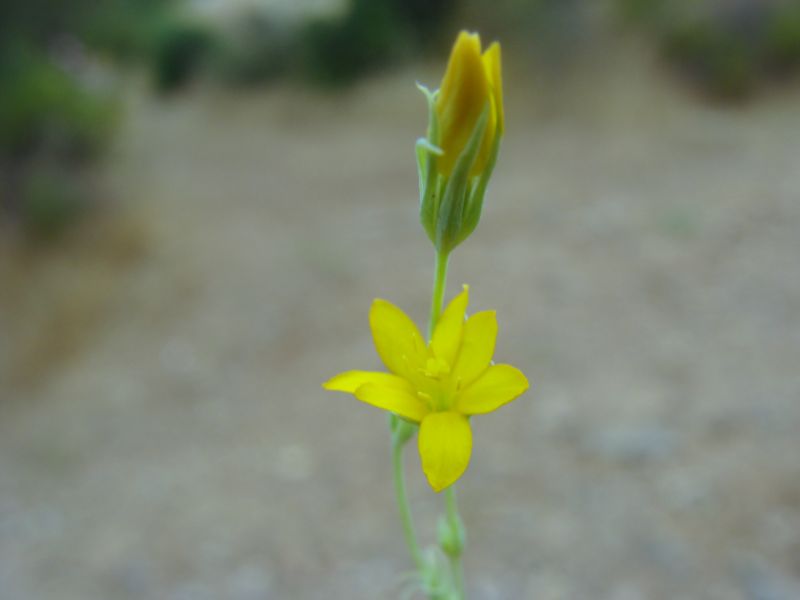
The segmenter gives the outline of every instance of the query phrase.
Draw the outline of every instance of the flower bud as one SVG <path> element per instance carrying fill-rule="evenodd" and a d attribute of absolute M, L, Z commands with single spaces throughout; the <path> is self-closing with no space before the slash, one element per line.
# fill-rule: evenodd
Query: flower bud
<path fill-rule="evenodd" d="M 490 157 L 495 136 L 502 134 L 502 104 L 500 84 L 500 47 L 495 41 L 482 56 L 479 35 L 461 31 L 454 45 L 435 105 L 436 114 L 439 124 L 439 135 L 438 146 L 443 152 L 437 163 L 438 170 L 445 176 L 451 174 L 456 162 L 464 150 L 484 111 L 488 109 L 488 116 L 479 151 L 469 175 L 478 175 L 485 169 Z"/>
<path fill-rule="evenodd" d="M 482 54 L 479 35 L 461 31 L 454 45 L 440 89 L 433 93 L 421 86 L 428 99 L 429 123 L 427 138 L 418 140 L 417 153 L 420 182 L 420 205 L 421 221 L 434 245 L 440 253 L 448 253 L 471 234 L 480 219 L 484 194 L 496 160 L 500 141 L 504 131 L 500 45 L 495 42 Z"/>
<path fill-rule="evenodd" d="M 465 529 L 460 519 L 455 521 L 443 516 L 438 519 L 437 525 L 438 541 L 441 548 L 446 555 L 452 557 L 459 557 L 463 552 L 466 540 L 466 536 Z"/>

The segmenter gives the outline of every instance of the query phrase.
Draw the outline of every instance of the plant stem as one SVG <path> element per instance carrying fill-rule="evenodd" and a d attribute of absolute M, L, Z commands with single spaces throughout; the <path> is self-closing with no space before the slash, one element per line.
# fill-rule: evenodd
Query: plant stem
<path fill-rule="evenodd" d="M 463 548 L 464 527 L 459 514 L 455 491 L 455 485 L 451 485 L 445 492 L 446 516 L 451 531 L 458 532 L 460 541 L 457 553 L 447 552 L 450 565 L 452 578 L 458 598 L 462 600 L 465 598 L 463 568 L 461 561 L 461 555 Z M 442 310 L 449 263 L 449 254 L 437 252 L 436 259 L 434 282 L 430 315 L 428 327 L 428 339 L 432 337 L 433 332 Z"/>
<path fill-rule="evenodd" d="M 446 284 L 447 274 L 449 259 L 449 254 L 437 252 L 436 257 L 434 282 L 432 299 L 428 329 L 428 338 L 431 338 L 442 309 Z"/>
<path fill-rule="evenodd" d="M 404 534 L 412 559 L 421 574 L 424 568 L 424 563 L 422 555 L 417 539 L 406 488 L 402 451 L 407 439 L 393 434 L 392 449 L 394 473 L 394 480 L 397 502 Z"/>
<path fill-rule="evenodd" d="M 426 570 L 425 562 L 417 540 L 415 529 L 407 494 L 403 463 L 402 451 L 412 432 L 393 429 L 392 450 L 396 499 L 406 542 L 413 560 L 420 574 L 424 574 Z M 464 600 L 463 570 L 461 560 L 464 532 L 457 505 L 454 486 L 450 486 L 445 492 L 446 516 L 450 529 L 458 534 L 460 541 L 457 552 L 448 552 L 453 585 L 457 600 Z M 449 254 L 437 252 L 436 256 L 434 282 L 428 329 L 428 340 L 432 337 L 433 332 L 442 310 L 445 292 L 449 259 Z M 395 427 L 411 427 L 411 425 L 398 420 Z"/>
<path fill-rule="evenodd" d="M 394 478 L 396 497 L 405 539 L 413 560 L 421 576 L 425 569 L 425 563 L 417 539 L 407 493 L 403 463 L 402 450 L 411 434 L 400 436 L 398 431 L 393 431 L 392 447 Z M 437 252 L 432 302 L 428 330 L 428 338 L 432 335 L 433 329 L 441 313 L 444 296 L 449 255 Z M 399 422 L 398 427 L 411 427 L 407 423 Z"/>
<path fill-rule="evenodd" d="M 461 600 L 465 598 L 463 566 L 461 560 L 465 535 L 463 523 L 459 513 L 456 496 L 455 485 L 452 485 L 445 490 L 446 516 L 451 530 L 459 532 L 460 541 L 457 553 L 448 553 L 451 568 L 452 576 L 458 596 Z"/>

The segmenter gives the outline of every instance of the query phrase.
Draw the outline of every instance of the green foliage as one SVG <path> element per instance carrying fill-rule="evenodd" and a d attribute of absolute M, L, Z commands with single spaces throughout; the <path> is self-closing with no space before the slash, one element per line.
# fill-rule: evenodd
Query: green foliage
<path fill-rule="evenodd" d="M 161 24 L 169 16 L 172 3 L 168 0 L 113 0 L 99 3 L 95 11 L 89 15 L 81 26 L 81 37 L 91 48 L 104 53 L 120 62 L 149 61 L 153 53 L 155 40 Z"/>
<path fill-rule="evenodd" d="M 659 17 L 664 8 L 664 4 L 663 0 L 617 0 L 617 11 L 625 22 L 635 23 L 639 22 L 652 23 Z"/>
<path fill-rule="evenodd" d="M 395 12 L 399 19 L 403 21 L 415 40 L 422 44 L 435 43 L 444 29 L 448 21 L 455 11 L 459 4 L 459 0 L 388 0 L 388 4 L 394 7 Z"/>
<path fill-rule="evenodd" d="M 346 84 L 393 59 L 405 36 L 392 5 L 388 2 L 371 0 L 354 0 L 350 11 L 336 20 L 318 20 L 309 24 L 303 35 L 304 61 L 308 76 L 314 81 L 324 84 Z"/>
<path fill-rule="evenodd" d="M 352 0 L 348 12 L 336 19 L 317 20 L 310 23 L 301 34 L 301 52 L 305 73 L 313 81 L 328 85 L 341 85 L 349 83 L 381 66 L 391 63 L 412 53 L 427 42 L 433 40 L 456 5 L 456 0 L 442 0 L 425 2 L 421 0 Z"/>
<path fill-rule="evenodd" d="M 785 76 L 800 68 L 800 5 L 794 0 L 762 0 L 758 2 L 713 0 L 676 2 L 667 0 L 617 0 L 623 16 L 627 21 L 645 24 L 655 35 L 667 60 L 684 74 L 712 96 L 727 99 L 741 98 L 752 94 L 757 88 L 776 75 Z"/>
<path fill-rule="evenodd" d="M 41 238 L 50 238 L 56 236 L 80 217 L 87 207 L 89 195 L 86 189 L 86 181 L 81 172 L 48 162 L 34 163 L 23 175 L 20 187 L 17 211 L 20 220 L 27 231 Z"/>
<path fill-rule="evenodd" d="M 54 35 L 76 31 L 88 10 L 89 0 L 73 0 L 67 3 L 57 2 L 53 3 L 46 0 L 4 0 L 0 5 L 0 46 L 6 47 L 11 42 L 22 40 L 34 44 L 40 44 L 50 41 Z"/>
<path fill-rule="evenodd" d="M 120 62 L 138 62 L 146 65 L 151 73 L 153 83 L 158 90 L 164 92 L 172 91 L 186 84 L 199 72 L 208 65 L 218 52 L 219 35 L 208 26 L 193 20 L 177 10 L 171 0 L 113 0 L 108 3 L 100 3 L 95 11 L 82 27 L 83 38 L 89 46 L 105 53 Z"/>
<path fill-rule="evenodd" d="M 95 155 L 101 150 L 113 130 L 117 116 L 116 103 L 110 98 L 90 89 L 45 57 L 34 52 L 19 49 L 6 55 L 5 63 L 0 68 L 0 86 L 5 91 L 0 97 L 0 156 L 19 156 L 34 153 L 46 146 L 49 151 L 74 157 Z"/>
<path fill-rule="evenodd" d="M 766 59 L 771 67 L 777 72 L 781 73 L 800 68 L 800 5 L 787 3 L 784 9 L 772 16 L 766 35 Z"/>
<path fill-rule="evenodd" d="M 213 54 L 217 41 L 216 35 L 205 26 L 178 18 L 163 20 L 154 36 L 153 62 L 153 73 L 155 86 L 162 91 L 171 91 L 187 83 L 208 61 Z"/>
<path fill-rule="evenodd" d="M 234 26 L 232 33 L 224 38 L 216 47 L 216 55 L 213 66 L 223 80 L 236 84 L 250 84 L 270 81 L 286 74 L 295 68 L 296 33 L 292 27 L 287 24 L 276 21 L 259 11 L 252 11 L 243 16 Z"/>
<path fill-rule="evenodd" d="M 117 122 L 118 106 L 112 93 L 97 86 L 99 82 L 82 36 L 83 29 L 98 5 L 90 0 L 73 0 L 67 3 L 52 3 L 45 0 L 8 0 L 0 5 L 0 153 L 0 209 L 13 216 L 30 232 L 45 235 L 56 233 L 78 216 L 90 202 L 89 169 L 108 142 Z"/>
<path fill-rule="evenodd" d="M 701 21 L 696 23 L 687 23 L 676 27 L 667 33 L 664 40 L 664 48 L 667 56 L 677 64 L 691 77 L 705 86 L 707 90 L 718 96 L 731 98 L 745 95 L 752 91 L 757 83 L 758 69 L 758 50 L 753 45 L 753 41 L 739 36 L 735 32 L 708 21 Z"/>
<path fill-rule="evenodd" d="M 16 55 L 7 54 L 0 75 L 0 85 L 5 93 L 0 96 L 0 170 L 3 174 L 2 200 L 0 207 L 14 214 L 26 231 L 41 237 L 48 237 L 58 233 L 77 218 L 89 204 L 88 167 L 105 147 L 115 127 L 118 111 L 114 99 L 91 89 L 43 56 L 32 52 L 21 52 Z"/>

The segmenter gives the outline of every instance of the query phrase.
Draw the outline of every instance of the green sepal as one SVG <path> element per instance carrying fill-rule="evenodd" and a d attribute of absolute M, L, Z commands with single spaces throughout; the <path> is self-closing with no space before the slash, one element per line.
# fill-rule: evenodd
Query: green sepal
<path fill-rule="evenodd" d="M 439 131 L 438 117 L 435 110 L 435 102 L 439 90 L 432 92 L 422 84 L 417 83 L 417 87 L 425 96 L 427 101 L 429 121 L 427 137 L 417 140 L 416 149 L 419 179 L 420 199 L 420 220 L 430 239 L 435 243 L 435 223 L 441 196 L 438 192 L 439 187 L 436 166 L 437 157 L 443 154 L 442 149 L 437 146 Z"/>
<path fill-rule="evenodd" d="M 501 136 L 497 136 L 493 143 L 489 160 L 482 174 L 478 177 L 474 178 L 467 200 L 463 221 L 463 225 L 455 245 L 459 244 L 472 234 L 479 222 L 482 214 L 482 209 L 485 193 L 490 179 L 493 173 L 499 152 Z"/>
<path fill-rule="evenodd" d="M 447 181 L 443 196 L 436 217 L 436 230 L 434 244 L 438 252 L 450 253 L 465 237 L 461 235 L 469 190 L 469 173 L 473 166 L 478 154 L 488 122 L 490 107 L 487 105 L 476 123 L 471 136 L 458 159 Z"/>

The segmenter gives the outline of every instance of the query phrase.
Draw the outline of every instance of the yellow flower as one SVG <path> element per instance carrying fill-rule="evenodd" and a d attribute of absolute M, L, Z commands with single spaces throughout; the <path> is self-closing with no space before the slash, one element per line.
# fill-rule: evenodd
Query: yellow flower
<path fill-rule="evenodd" d="M 472 434 L 468 417 L 493 411 L 522 394 L 529 386 L 523 373 L 509 365 L 495 365 L 491 363 L 497 332 L 495 311 L 480 312 L 465 320 L 465 313 L 468 301 L 468 286 L 464 290 L 452 301 L 439 318 L 430 343 L 426 344 L 418 329 L 407 315 L 388 301 L 375 299 L 370 312 L 370 323 L 377 352 L 390 373 L 363 371 L 348 371 L 335 376 L 323 385 L 325 389 L 352 393 L 361 401 L 392 412 L 409 421 L 420 424 L 418 445 L 424 473 L 433 489 L 438 492 L 455 482 L 467 469 L 472 447 Z"/>
<path fill-rule="evenodd" d="M 448 64 L 435 105 L 439 126 L 438 146 L 443 152 L 438 161 L 438 169 L 443 175 L 448 176 L 468 142 L 483 112 L 488 108 L 488 120 L 479 152 L 470 172 L 471 176 L 481 174 L 490 162 L 495 140 L 503 134 L 504 124 L 501 71 L 501 54 L 500 45 L 494 41 L 482 55 L 479 34 L 462 31 L 453 46 Z"/>

